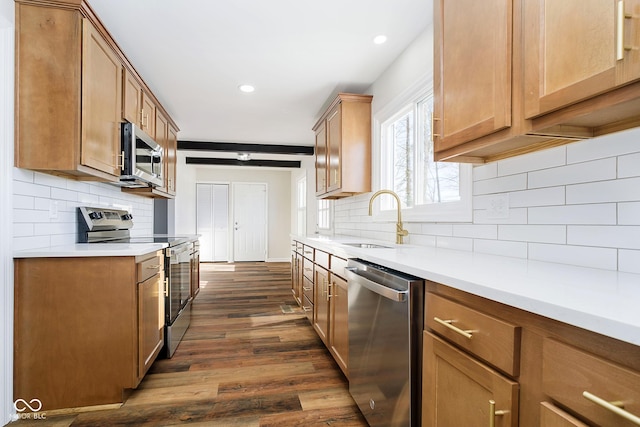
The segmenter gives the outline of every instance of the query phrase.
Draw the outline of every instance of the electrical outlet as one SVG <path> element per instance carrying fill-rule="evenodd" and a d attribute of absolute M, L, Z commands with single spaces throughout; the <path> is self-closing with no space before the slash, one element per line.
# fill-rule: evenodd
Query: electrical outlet
<path fill-rule="evenodd" d="M 57 219 L 58 215 L 58 201 L 51 201 L 49 207 L 49 218 L 52 219 Z"/>
<path fill-rule="evenodd" d="M 497 194 L 490 197 L 487 210 L 487 218 L 496 219 L 507 219 L 509 216 L 509 194 Z"/>

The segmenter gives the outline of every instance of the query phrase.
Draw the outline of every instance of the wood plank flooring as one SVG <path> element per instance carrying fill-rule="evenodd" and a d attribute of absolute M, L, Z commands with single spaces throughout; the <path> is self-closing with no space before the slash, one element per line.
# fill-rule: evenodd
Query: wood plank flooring
<path fill-rule="evenodd" d="M 167 426 L 187 423 L 194 426 L 254 427 L 281 426 L 368 426 L 348 392 L 348 383 L 301 310 L 295 304 L 290 291 L 290 263 L 254 263 L 218 264 L 202 263 L 201 268 L 201 291 L 194 301 L 191 325 L 173 358 L 157 360 L 141 384 L 118 409 L 82 413 L 71 416 L 47 416 L 47 420 L 19 421 L 11 426 Z"/>

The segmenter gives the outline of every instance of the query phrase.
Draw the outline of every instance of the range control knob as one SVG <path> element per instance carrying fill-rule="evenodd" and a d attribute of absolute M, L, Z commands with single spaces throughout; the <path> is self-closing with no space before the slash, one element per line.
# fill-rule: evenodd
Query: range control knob
<path fill-rule="evenodd" d="M 103 213 L 101 212 L 90 212 L 89 214 L 89 218 L 93 220 L 98 220 L 103 218 Z"/>
<path fill-rule="evenodd" d="M 127 213 L 127 214 L 122 215 L 121 218 L 123 221 L 132 220 L 133 217 L 132 214 Z"/>

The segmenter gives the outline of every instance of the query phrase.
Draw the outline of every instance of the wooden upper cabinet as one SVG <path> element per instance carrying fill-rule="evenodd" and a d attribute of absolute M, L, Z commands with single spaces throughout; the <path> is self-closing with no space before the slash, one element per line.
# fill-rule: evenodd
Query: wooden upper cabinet
<path fill-rule="evenodd" d="M 156 109 L 154 122 L 155 128 L 154 134 L 155 140 L 163 149 L 163 154 L 162 158 L 164 163 L 162 166 L 163 182 L 162 186 L 158 186 L 157 190 L 164 192 L 166 192 L 168 187 L 167 166 L 167 156 L 168 134 L 168 121 L 160 111 Z"/>
<path fill-rule="evenodd" d="M 80 179 L 115 181 L 119 176 L 121 97 L 121 63 L 118 56 L 92 23 L 77 10 L 52 8 L 16 2 L 16 113 L 15 166 Z"/>
<path fill-rule="evenodd" d="M 320 196 L 326 193 L 327 189 L 327 151 L 326 128 L 325 121 L 321 122 L 316 130 L 315 141 L 315 152 L 316 154 L 315 159 L 316 181 L 316 195 Z"/>
<path fill-rule="evenodd" d="M 178 130 L 170 123 L 168 123 L 167 132 L 167 146 L 165 155 L 166 167 L 167 191 L 170 196 L 175 196 L 176 192 L 177 146 L 177 136 Z"/>
<path fill-rule="evenodd" d="M 637 17 L 640 12 L 639 1 L 597 0 L 568 0 L 558 1 L 533 0 L 525 2 L 524 24 L 526 29 L 525 36 L 525 114 L 528 119 L 569 105 L 602 93 L 640 78 L 640 34 Z"/>
<path fill-rule="evenodd" d="M 125 68 L 123 72 L 123 96 L 122 119 L 139 126 L 141 125 L 142 109 L 141 103 L 142 101 L 142 85 L 134 75 L 130 71 Z"/>
<path fill-rule="evenodd" d="M 120 173 L 119 160 L 121 141 L 120 133 L 122 65 L 116 54 L 88 20 L 82 19 L 83 30 L 82 89 L 82 108 L 81 121 L 82 125 L 81 148 L 81 164 L 117 177 Z"/>
<path fill-rule="evenodd" d="M 474 139 L 488 135 L 511 125 L 512 25 L 512 0 L 490 0 L 486 1 L 464 0 L 437 0 L 435 4 L 435 31 L 440 42 L 435 46 L 434 99 L 434 141 L 435 151 L 442 151 Z"/>
<path fill-rule="evenodd" d="M 313 128 L 316 135 L 316 196 L 320 198 L 338 198 L 371 191 L 371 104 L 372 96 L 355 94 L 339 93 Z"/>
<path fill-rule="evenodd" d="M 142 91 L 142 99 L 141 103 L 142 107 L 141 116 L 141 121 L 140 125 L 141 129 L 153 138 L 156 138 L 156 108 L 155 104 L 146 92 Z"/>

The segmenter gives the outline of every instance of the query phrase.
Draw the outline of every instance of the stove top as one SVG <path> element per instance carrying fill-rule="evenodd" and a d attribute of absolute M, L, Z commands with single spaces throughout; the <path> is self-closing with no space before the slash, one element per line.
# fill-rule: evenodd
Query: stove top
<path fill-rule="evenodd" d="M 147 236 L 130 236 L 130 229 L 133 228 L 133 215 L 126 210 L 113 208 L 93 207 L 78 207 L 78 226 L 77 243 L 166 243 L 171 247 L 194 240 L 192 236 L 169 235 L 163 234 L 155 234 Z"/>

